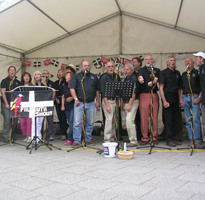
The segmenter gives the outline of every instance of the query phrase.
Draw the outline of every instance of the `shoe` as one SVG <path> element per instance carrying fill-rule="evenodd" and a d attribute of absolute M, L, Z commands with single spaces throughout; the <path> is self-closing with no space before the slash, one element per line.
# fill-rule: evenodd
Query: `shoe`
<path fill-rule="evenodd" d="M 139 144 L 142 146 L 147 144 L 148 142 L 143 141 Z"/>
<path fill-rule="evenodd" d="M 193 141 L 192 139 L 188 145 L 189 146 L 193 145 Z"/>
<path fill-rule="evenodd" d="M 167 145 L 171 147 L 175 147 L 176 145 L 177 144 L 172 141 L 170 141 L 166 143 Z"/>
<path fill-rule="evenodd" d="M 61 135 L 56 138 L 60 140 L 62 137 L 62 135 Z"/>
<path fill-rule="evenodd" d="M 133 143 L 129 143 L 128 142 L 127 147 L 134 147 L 138 145 Z"/>
<path fill-rule="evenodd" d="M 158 145 L 158 142 L 157 141 L 153 141 L 153 142 L 154 145 Z"/>
<path fill-rule="evenodd" d="M 31 139 L 29 138 L 28 137 L 26 142 L 29 143 L 31 142 Z"/>
<path fill-rule="evenodd" d="M 177 141 L 172 141 L 177 145 L 181 145 L 182 143 L 183 142 Z"/>
<path fill-rule="evenodd" d="M 64 144 L 66 145 L 72 145 L 74 143 L 71 141 L 69 141 Z"/>
<path fill-rule="evenodd" d="M 203 145 L 198 146 L 197 149 L 205 149 L 205 144 L 201 144 Z"/>
<path fill-rule="evenodd" d="M 9 143 L 9 140 L 5 139 L 3 139 L 4 144 L 5 143 Z"/>
<path fill-rule="evenodd" d="M 54 141 L 54 137 L 52 136 L 50 136 L 50 141 Z"/>
<path fill-rule="evenodd" d="M 66 140 L 66 136 L 64 134 L 61 138 L 61 141 L 65 141 Z"/>
<path fill-rule="evenodd" d="M 115 140 L 116 139 L 112 138 L 111 137 L 110 142 L 115 142 Z"/>
<path fill-rule="evenodd" d="M 196 141 L 195 142 L 195 148 L 197 148 L 201 145 L 200 142 Z"/>
<path fill-rule="evenodd" d="M 27 136 L 26 138 L 22 141 L 27 142 L 28 138 Z"/>
<path fill-rule="evenodd" d="M 87 145 L 91 146 L 95 146 L 95 142 L 94 144 L 91 140 L 90 142 L 87 142 Z"/>
<path fill-rule="evenodd" d="M 77 143 L 73 143 L 71 147 L 74 148 L 76 148 L 81 145 Z"/>

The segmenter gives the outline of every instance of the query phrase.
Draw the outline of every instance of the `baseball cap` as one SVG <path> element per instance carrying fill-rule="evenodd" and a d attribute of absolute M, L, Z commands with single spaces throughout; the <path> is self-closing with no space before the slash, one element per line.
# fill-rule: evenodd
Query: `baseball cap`
<path fill-rule="evenodd" d="M 199 52 L 192 55 L 197 56 L 199 56 L 205 59 L 205 53 L 203 52 Z"/>

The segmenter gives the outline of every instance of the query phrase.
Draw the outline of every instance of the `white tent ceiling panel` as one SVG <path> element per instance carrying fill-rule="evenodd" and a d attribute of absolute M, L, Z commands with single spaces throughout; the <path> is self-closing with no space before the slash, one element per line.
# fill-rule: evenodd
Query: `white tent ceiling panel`
<path fill-rule="evenodd" d="M 91 27 L 85 30 L 70 36 L 64 39 L 54 43 L 30 54 L 26 55 L 26 58 L 30 58 L 53 57 L 58 57 L 77 56 L 81 56 L 104 55 L 111 55 L 119 53 L 119 17 L 115 17 L 111 19 Z"/>
<path fill-rule="evenodd" d="M 148 0 L 122 0 L 118 0 L 120 6 L 123 12 L 124 11 L 129 12 L 134 14 L 159 21 L 174 25 L 176 21 L 178 12 L 180 5 L 181 0 L 155 0 L 148 1 Z"/>
<path fill-rule="evenodd" d="M 2 43 L 15 47 L 25 50 L 28 50 L 45 42 L 55 38 L 66 33 L 65 31 L 64 31 L 51 21 L 39 11 L 26 1 L 24 1 L 0 14 L 0 27 L 2 27 L 0 33 L 0 43 Z"/>
<path fill-rule="evenodd" d="M 204 18 L 203 16 L 205 5 L 205 1 L 203 0 L 187 0 L 183 2 L 183 5 L 178 23 L 178 26 L 191 30 L 192 30 L 196 32 L 205 34 Z"/>
<path fill-rule="evenodd" d="M 186 52 L 199 51 L 199 50 L 203 51 L 205 46 L 205 39 L 186 33 L 176 30 L 151 23 L 129 17 L 123 16 L 123 33 L 122 31 L 123 39 L 123 54 L 130 54 L 137 53 L 135 54 L 144 53 L 159 53 L 182 52 Z"/>
<path fill-rule="evenodd" d="M 20 55 L 21 57 L 20 53 L 12 51 L 8 49 L 1 47 L 0 48 L 0 55 L 4 55 L 10 57 L 12 57 L 20 59 Z"/>
<path fill-rule="evenodd" d="M 116 3 L 114 1 L 106 0 L 91 0 L 87 1 L 83 0 L 50 0 L 31 0 L 34 4 L 46 13 L 54 20 L 68 31 L 70 32 L 85 25 L 102 18 L 113 13 L 117 12 L 118 10 Z"/>

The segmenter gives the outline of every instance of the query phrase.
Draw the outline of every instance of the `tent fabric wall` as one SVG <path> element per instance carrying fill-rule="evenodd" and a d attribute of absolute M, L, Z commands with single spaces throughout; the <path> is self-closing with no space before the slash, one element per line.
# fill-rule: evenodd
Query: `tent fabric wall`
<path fill-rule="evenodd" d="M 205 39 L 197 36 L 194 36 L 188 33 L 183 32 L 141 20 L 125 16 L 122 16 L 122 54 L 128 54 L 157 53 L 161 53 L 190 52 L 204 50 L 205 43 Z M 115 17 L 113 18 L 101 23 L 82 31 L 76 34 L 61 40 L 43 48 L 26 55 L 26 58 L 59 57 L 93 56 L 94 55 L 112 55 L 119 54 L 120 45 L 119 30 L 119 17 Z"/>

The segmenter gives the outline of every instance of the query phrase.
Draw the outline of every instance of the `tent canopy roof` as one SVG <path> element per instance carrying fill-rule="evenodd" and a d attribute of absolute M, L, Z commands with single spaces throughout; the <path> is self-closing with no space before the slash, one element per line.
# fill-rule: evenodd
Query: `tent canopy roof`
<path fill-rule="evenodd" d="M 7 5 L 4 10 L 3 7 L 0 7 L 0 24 L 1 28 L 0 35 L 0 46 L 18 52 L 26 54 L 33 52 L 57 41 L 79 32 L 88 28 L 117 16 L 126 16 L 171 28 L 197 36 L 205 38 L 205 26 L 202 26 L 204 17 L 204 13 L 205 1 L 203 0 L 154 0 L 103 0 L 59 0 L 13 0 L 13 5 Z M 122 23 L 119 19 L 119 28 L 122 28 Z M 122 31 L 119 32 L 123 38 Z"/>

